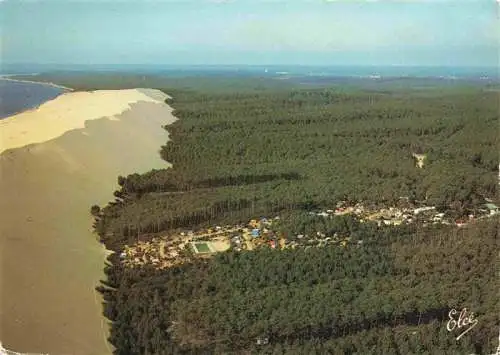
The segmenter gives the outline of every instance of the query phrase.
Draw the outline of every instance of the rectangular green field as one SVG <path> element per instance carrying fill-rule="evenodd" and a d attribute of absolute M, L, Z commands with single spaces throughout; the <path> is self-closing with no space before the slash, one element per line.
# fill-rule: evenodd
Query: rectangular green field
<path fill-rule="evenodd" d="M 211 251 L 207 243 L 197 243 L 196 242 L 195 247 L 198 253 L 207 253 L 211 252 Z"/>

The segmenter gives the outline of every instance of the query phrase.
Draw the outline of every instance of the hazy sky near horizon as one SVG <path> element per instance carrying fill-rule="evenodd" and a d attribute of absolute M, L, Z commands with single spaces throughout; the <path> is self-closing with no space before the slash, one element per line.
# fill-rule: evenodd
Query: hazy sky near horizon
<path fill-rule="evenodd" d="M 2 46 L 1 55 L 3 63 L 139 64 L 221 64 L 394 65 L 497 66 L 499 62 L 499 46 L 500 24 L 498 14 L 499 2 L 492 0 L 416 0 L 411 1 L 369 0 L 361 1 L 291 0 L 285 1 L 233 0 L 137 1 L 0 0 Z"/>

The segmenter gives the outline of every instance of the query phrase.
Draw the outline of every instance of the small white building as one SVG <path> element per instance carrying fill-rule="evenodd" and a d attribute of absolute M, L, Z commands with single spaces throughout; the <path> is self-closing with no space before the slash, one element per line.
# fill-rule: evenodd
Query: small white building
<path fill-rule="evenodd" d="M 490 215 L 494 215 L 499 213 L 499 207 L 491 203 L 487 203 L 486 205 L 485 203 L 486 208 L 489 210 L 490 214 Z"/>
<path fill-rule="evenodd" d="M 436 208 L 433 206 L 427 206 L 425 207 L 421 207 L 414 210 L 414 213 L 415 215 L 425 211 L 433 210 Z"/>

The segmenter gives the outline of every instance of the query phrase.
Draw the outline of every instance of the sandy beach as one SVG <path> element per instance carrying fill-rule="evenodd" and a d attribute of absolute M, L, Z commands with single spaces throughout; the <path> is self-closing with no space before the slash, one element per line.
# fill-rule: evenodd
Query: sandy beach
<path fill-rule="evenodd" d="M 114 198 L 112 194 L 117 186 L 117 176 L 169 166 L 159 157 L 159 149 L 168 139 L 168 133 L 161 127 L 175 120 L 170 107 L 163 102 L 167 95 L 155 90 L 134 89 L 66 93 L 42 105 L 38 109 L 18 114 L 0 121 L 0 222 L 1 272 L 0 340 L 5 348 L 20 352 L 85 355 L 101 355 L 111 353 L 111 347 L 106 341 L 108 324 L 102 315 L 101 298 L 93 289 L 103 277 L 104 250 L 91 230 L 92 220 L 89 211 L 91 204 L 103 205 Z"/>

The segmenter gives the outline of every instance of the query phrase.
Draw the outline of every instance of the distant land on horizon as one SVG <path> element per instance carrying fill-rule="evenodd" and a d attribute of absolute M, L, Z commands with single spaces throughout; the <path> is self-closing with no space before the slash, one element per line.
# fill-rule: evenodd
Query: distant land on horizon
<path fill-rule="evenodd" d="M 498 80 L 500 76 L 497 67 L 466 67 L 444 66 L 380 66 L 342 65 L 321 66 L 309 65 L 236 65 L 180 65 L 158 64 L 26 64 L 4 63 L 0 69 L 2 75 L 35 74 L 51 72 L 93 72 L 97 71 L 165 75 L 179 76 L 204 75 L 223 75 L 252 76 L 256 75 L 270 77 L 278 75 L 328 77 L 415 77 L 426 78 L 424 77 L 455 79 L 489 79 Z"/>

